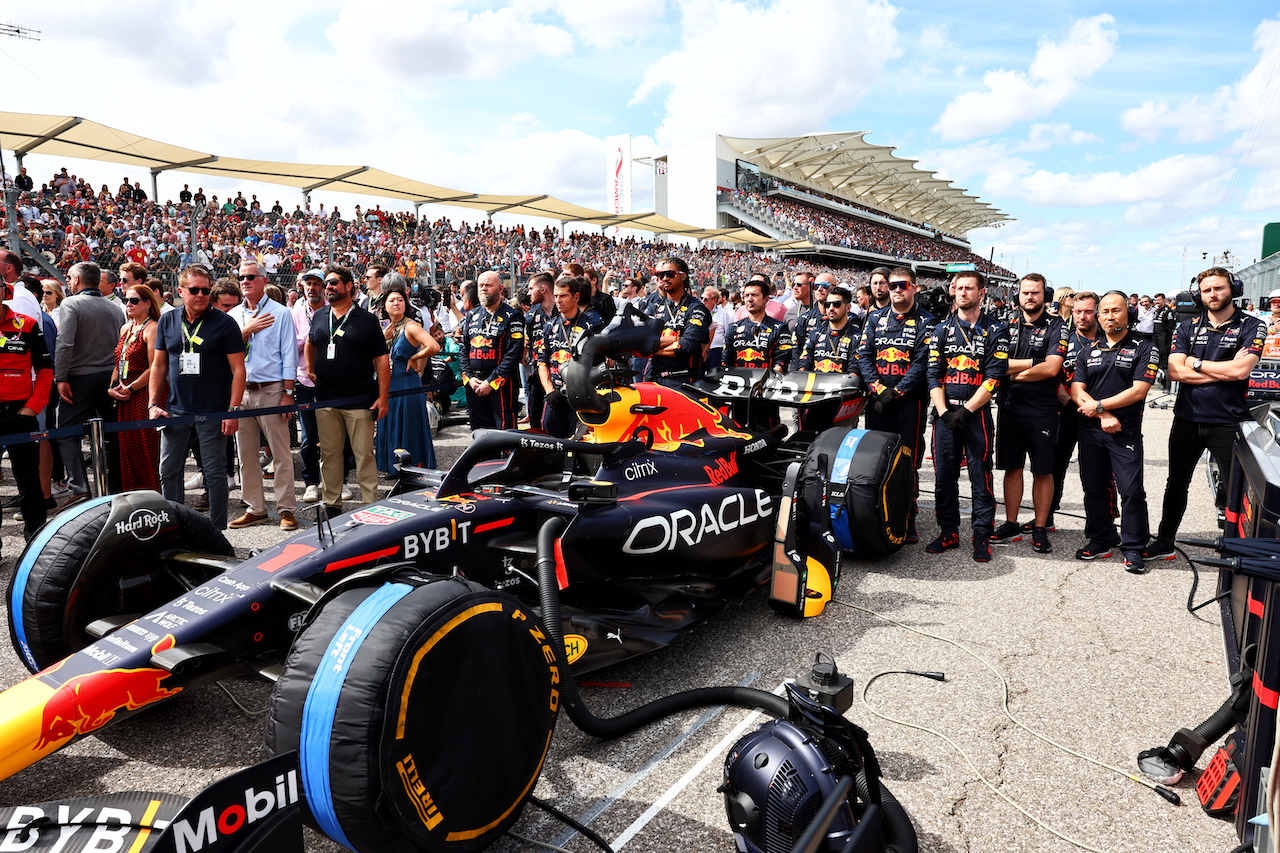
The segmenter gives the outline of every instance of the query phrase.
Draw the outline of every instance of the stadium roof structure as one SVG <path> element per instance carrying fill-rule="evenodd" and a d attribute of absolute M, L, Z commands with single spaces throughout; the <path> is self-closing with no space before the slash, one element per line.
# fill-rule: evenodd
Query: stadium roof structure
<path fill-rule="evenodd" d="M 822 191 L 915 223 L 926 223 L 943 232 L 959 233 L 1011 219 L 1004 213 L 931 173 L 916 167 L 917 161 L 895 156 L 893 147 L 874 145 L 865 140 L 868 131 L 819 133 L 781 138 L 742 138 L 721 136 L 721 140 L 742 158 L 772 175 Z"/>
<path fill-rule="evenodd" d="M 616 215 L 563 201 L 547 195 L 486 195 L 448 188 L 398 176 L 369 166 L 300 164 L 224 157 L 153 140 L 78 117 L 0 112 L 0 142 L 22 157 L 29 153 L 126 164 L 151 169 L 154 197 L 156 175 L 170 170 L 290 186 L 308 193 L 319 189 L 422 203 L 450 205 L 482 211 L 490 215 L 501 212 L 560 221 L 591 223 L 605 228 L 613 226 L 691 238 L 757 246 L 763 249 L 809 247 L 808 241 L 776 241 L 745 229 L 702 229 L 650 213 Z"/>

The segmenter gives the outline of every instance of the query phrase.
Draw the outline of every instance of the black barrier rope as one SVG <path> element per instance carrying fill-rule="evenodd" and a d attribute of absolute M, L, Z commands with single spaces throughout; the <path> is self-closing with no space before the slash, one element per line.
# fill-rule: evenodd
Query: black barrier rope
<path fill-rule="evenodd" d="M 111 433 L 126 431 L 210 422 L 278 414 L 304 412 L 327 408 L 341 408 L 365 404 L 369 402 L 368 396 L 356 396 L 283 406 L 267 407 L 257 409 L 173 416 L 155 419 L 103 423 L 103 431 Z M 81 424 L 49 430 L 0 435 L 0 446 L 84 435 L 85 425 Z M 448 390 L 452 386 L 442 383 L 417 388 L 400 389 L 388 393 L 388 399 Z"/>

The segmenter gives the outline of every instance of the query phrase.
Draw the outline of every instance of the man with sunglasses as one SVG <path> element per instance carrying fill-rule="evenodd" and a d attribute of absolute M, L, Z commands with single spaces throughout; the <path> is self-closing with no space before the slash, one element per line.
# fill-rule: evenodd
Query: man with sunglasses
<path fill-rule="evenodd" d="M 784 303 L 788 309 L 787 320 L 794 320 L 792 327 L 792 336 L 795 343 L 790 370 L 799 370 L 801 357 L 811 331 L 825 320 L 826 310 L 823 304 L 813 297 L 813 275 L 807 272 L 800 272 L 795 274 L 790 295 Z"/>
<path fill-rule="evenodd" d="M 866 428 L 899 433 L 903 447 L 910 452 L 914 466 L 918 471 L 923 457 L 923 436 L 928 393 L 927 378 L 929 343 L 936 321 L 931 314 L 918 308 L 915 303 L 916 279 L 914 271 L 905 266 L 883 272 L 890 303 L 888 309 L 873 313 L 866 321 L 857 352 L 859 370 L 868 388 L 875 398 L 873 406 L 866 411 Z M 907 542 L 916 542 L 916 510 L 914 502 L 907 533 Z M 872 273 L 874 279 L 883 267 Z"/>
<path fill-rule="evenodd" d="M 297 348 L 292 315 L 289 309 L 266 295 L 267 276 L 262 266 L 252 261 L 240 264 L 238 278 L 245 300 L 228 314 L 240 325 L 245 347 L 246 384 L 243 405 L 249 409 L 293 406 L 297 367 Z M 258 459 L 261 435 L 265 434 L 274 466 L 274 493 L 282 531 L 297 530 L 292 451 L 290 446 L 289 413 L 242 418 L 238 423 L 236 440 L 246 512 L 229 524 L 234 529 L 267 522 L 263 475 Z"/>
<path fill-rule="evenodd" d="M 245 388 L 244 341 L 235 320 L 210 305 L 213 275 L 209 268 L 192 264 L 180 271 L 178 281 L 184 307 L 163 315 L 158 322 L 149 383 L 149 415 L 152 419 L 239 411 Z M 178 502 L 184 501 L 183 466 L 193 432 L 200 444 L 205 483 L 209 493 L 211 521 L 216 529 L 227 528 L 228 486 L 224 437 L 236 433 L 237 420 L 229 419 L 163 426 L 161 433 L 160 480 L 165 498 Z"/>
<path fill-rule="evenodd" d="M 642 303 L 641 309 L 648 317 L 658 319 L 663 323 L 660 348 L 649 359 L 645 379 L 678 388 L 682 383 L 696 381 L 703 373 L 702 352 L 710 337 L 711 315 L 707 308 L 688 291 L 689 276 L 687 263 L 680 258 L 668 257 L 660 261 L 655 275 L 659 284 L 659 292 L 653 294 Z"/>
<path fill-rule="evenodd" d="M 799 370 L 821 373 L 848 373 L 855 369 L 854 364 L 860 329 L 849 318 L 852 295 L 847 288 L 837 285 L 831 288 L 823 305 L 827 318 L 810 331 L 799 360 Z M 840 407 L 840 401 L 831 401 L 800 410 L 799 429 L 820 431 L 831 426 Z"/>

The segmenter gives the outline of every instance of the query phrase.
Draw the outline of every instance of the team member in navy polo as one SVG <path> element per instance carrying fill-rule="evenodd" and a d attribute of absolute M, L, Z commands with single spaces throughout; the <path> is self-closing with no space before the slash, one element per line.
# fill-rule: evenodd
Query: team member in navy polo
<path fill-rule="evenodd" d="M 689 292 L 689 274 L 686 262 L 678 258 L 671 257 L 660 260 L 656 274 L 660 290 L 642 302 L 640 308 L 648 317 L 662 320 L 661 346 L 649 360 L 645 380 L 678 387 L 685 382 L 691 382 L 701 378 L 703 371 L 702 348 L 710 342 L 711 315 L 706 306 Z"/>
<path fill-rule="evenodd" d="M 331 513 L 341 512 L 344 475 L 343 451 L 349 439 L 364 504 L 377 500 L 378 475 L 374 450 L 374 425 L 387 415 L 390 374 L 388 348 L 380 323 L 371 313 L 355 304 L 357 287 L 350 269 L 332 264 L 325 269 L 325 297 L 328 304 L 316 311 L 304 349 L 304 362 L 309 376 L 315 384 L 316 402 L 352 397 L 361 398 L 357 403 L 343 407 L 326 406 L 315 410 L 321 457 L 321 497 Z"/>
<path fill-rule="evenodd" d="M 1146 573 L 1142 550 L 1149 534 L 1146 496 L 1143 481 L 1143 437 L 1141 432 L 1144 401 L 1159 371 L 1159 354 L 1150 341 L 1142 339 L 1129 329 L 1128 303 L 1124 294 L 1114 290 L 1102 297 L 1098 313 L 1103 335 L 1077 356 L 1071 394 L 1080 416 L 1079 459 L 1086 514 L 1085 533 L 1088 543 L 1076 553 L 1078 559 L 1091 560 L 1110 555 L 1117 538 L 1111 511 L 1111 488 L 1112 476 L 1121 499 L 1121 526 L 1119 539 L 1126 571 L 1138 574 Z"/>
<path fill-rule="evenodd" d="M 465 384 L 470 426 L 472 430 L 484 428 L 513 429 L 517 427 L 519 368 L 525 347 L 525 335 L 523 318 L 519 311 L 503 301 L 503 287 L 500 275 L 492 270 L 480 274 L 477 282 L 481 304 L 467 313 L 462 323 L 461 346 L 459 357 L 462 379 Z"/>
<path fill-rule="evenodd" d="M 580 339 L 590 331 L 598 330 L 604 324 L 592 309 L 583 310 L 582 305 L 590 294 L 590 282 L 584 277 L 566 277 L 555 282 L 553 290 L 557 313 L 549 320 L 541 337 L 543 346 L 537 356 L 538 372 L 537 381 L 545 393 L 546 402 L 543 411 L 543 419 L 539 425 L 545 432 L 557 437 L 568 438 L 574 435 L 578 422 L 576 415 L 562 391 L 564 382 L 560 374 L 562 365 L 570 360 Z"/>
<path fill-rule="evenodd" d="M 184 308 L 162 314 L 158 322 L 149 382 L 149 417 L 153 419 L 239 410 L 246 383 L 244 343 L 239 326 L 227 314 L 209 306 L 214 274 L 205 266 L 195 263 L 181 270 L 178 281 Z M 238 427 L 235 418 L 165 426 L 161 429 L 160 478 L 164 497 L 180 503 L 184 500 L 183 467 L 192 432 L 199 441 L 212 523 L 218 530 L 227 528 L 228 492 L 225 436 L 234 435 Z M 165 409 L 155 404 L 167 384 L 168 396 Z"/>
<path fill-rule="evenodd" d="M 799 362 L 799 370 L 820 373 L 850 373 L 856 371 L 856 353 L 860 330 L 849 315 L 853 295 L 843 286 L 832 286 L 822 304 L 826 312 L 826 320 L 810 328 L 808 337 L 803 343 L 803 350 Z M 799 429 L 820 431 L 832 426 L 841 404 L 838 400 L 821 403 L 799 411 Z"/>
<path fill-rule="evenodd" d="M 994 498 L 992 478 L 993 423 L 989 403 L 1006 375 L 1009 335 L 1007 324 L 983 313 L 981 307 L 986 288 L 986 277 L 978 272 L 960 272 L 953 279 L 955 311 L 935 327 L 930 346 L 928 381 L 931 402 L 937 415 L 933 430 L 932 452 L 934 457 L 936 512 L 941 533 L 925 549 L 935 555 L 959 546 L 959 505 L 958 480 L 962 456 L 967 458 L 972 497 L 973 560 L 984 563 L 991 559 L 990 542 L 994 524 Z"/>
<path fill-rule="evenodd" d="M 543 335 L 546 325 L 556 313 L 556 305 L 553 294 L 553 276 L 548 272 L 538 272 L 529 279 L 528 289 L 530 308 L 525 313 L 525 344 L 524 361 L 528 374 L 526 389 L 526 407 L 528 422 L 532 427 L 538 428 L 543 422 L 545 392 L 539 378 L 538 357 L 541 352 Z"/>
<path fill-rule="evenodd" d="M 928 389 L 927 378 L 930 339 L 936 322 L 932 315 L 915 305 L 916 283 L 915 273 L 905 266 L 891 270 L 873 271 L 873 279 L 882 274 L 888 289 L 889 307 L 868 317 L 857 352 L 858 368 L 868 388 L 875 397 L 874 405 L 866 413 L 866 428 L 899 433 L 903 446 L 911 453 L 914 466 L 918 471 L 923 457 L 923 436 Z M 914 501 L 907 532 L 907 542 L 917 542 Z"/>
<path fill-rule="evenodd" d="M 1041 274 L 1031 273 L 1021 279 L 1019 287 L 1020 316 L 1011 323 L 1007 381 L 1003 384 L 997 427 L 996 468 L 1004 471 L 1003 486 L 1006 520 L 994 533 L 993 541 L 999 543 L 1017 541 L 1022 538 L 1022 525 L 1017 521 L 1025 488 L 1023 469 L 1029 458 L 1032 476 L 1033 546 L 1038 553 L 1049 553 L 1053 549 L 1047 535 L 1046 524 L 1053 497 L 1053 462 L 1060 407 L 1057 399 L 1058 379 L 1067 350 L 1067 330 L 1061 319 L 1046 307 L 1047 283 Z"/>
<path fill-rule="evenodd" d="M 744 368 L 769 369 L 782 374 L 791 360 L 793 346 L 790 331 L 783 322 L 767 314 L 770 284 L 767 279 L 763 280 L 752 279 L 743 286 L 742 295 L 747 315 L 730 326 L 725 335 L 723 361 L 726 368 Z M 768 429 L 780 422 L 778 404 L 755 400 L 749 407 L 756 413 L 755 424 Z M 733 416 L 738 423 L 745 424 L 748 413 L 747 401 L 735 401 L 732 406 Z"/>
<path fill-rule="evenodd" d="M 1061 409 L 1058 422 L 1058 435 L 1054 457 L 1054 493 L 1049 514 L 1045 522 L 1046 530 L 1055 530 L 1054 514 L 1060 507 L 1066 473 L 1078 442 L 1080 418 L 1070 395 L 1070 388 L 1078 357 L 1083 351 L 1091 348 L 1101 332 L 1098 322 L 1098 294 L 1088 291 L 1075 293 L 1072 310 L 1073 328 L 1067 338 L 1067 353 L 1064 359 L 1060 382 L 1057 392 Z M 1114 488 L 1111 492 L 1114 504 Z M 1024 532 L 1029 532 L 1024 526 Z"/>
<path fill-rule="evenodd" d="M 1223 475 L 1215 500 L 1218 507 L 1225 506 L 1225 479 L 1230 467 L 1237 424 L 1249 419 L 1246 398 L 1248 377 L 1260 358 L 1267 333 L 1264 323 L 1233 305 L 1231 272 L 1215 267 L 1198 274 L 1196 285 L 1204 311 L 1198 316 L 1184 321 L 1177 327 L 1168 361 L 1169 377 L 1180 384 L 1169 439 L 1169 466 L 1161 520 L 1156 537 L 1144 552 L 1147 559 L 1174 559 L 1174 541 L 1186 507 L 1190 484 L 1197 462 L 1207 447 Z"/>

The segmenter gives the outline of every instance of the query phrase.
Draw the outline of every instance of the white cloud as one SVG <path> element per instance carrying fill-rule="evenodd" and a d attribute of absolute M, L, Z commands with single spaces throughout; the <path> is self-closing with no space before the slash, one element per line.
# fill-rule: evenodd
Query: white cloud
<path fill-rule="evenodd" d="M 1157 200 L 1197 191 L 1206 183 L 1220 183 L 1227 175 L 1229 164 L 1225 158 L 1214 155 L 1176 155 L 1141 167 L 1129 173 L 1105 172 L 1080 174 L 1040 170 L 1027 174 L 993 173 L 985 183 L 985 191 L 996 196 L 1014 196 L 1038 206 L 1093 206 L 1117 203 L 1132 203 Z"/>
<path fill-rule="evenodd" d="M 1120 122 L 1123 129 L 1147 142 L 1155 142 L 1165 130 L 1174 130 L 1181 141 L 1191 143 L 1207 142 L 1224 134 L 1254 128 L 1258 134 L 1254 144 L 1261 140 L 1264 147 L 1280 145 L 1280 100 L 1275 97 L 1276 74 L 1280 66 L 1280 18 L 1263 20 L 1255 29 L 1253 48 L 1259 55 L 1257 63 L 1233 84 L 1220 87 L 1204 100 L 1196 96 L 1172 106 L 1166 101 L 1148 101 L 1123 113 Z"/>
<path fill-rule="evenodd" d="M 661 144 L 678 143 L 714 132 L 755 136 L 786 135 L 823 130 L 829 117 L 849 111 L 866 95 L 883 70 L 886 61 L 900 53 L 894 19 L 898 11 L 883 0 L 778 0 L 767 6 L 733 0 L 684 0 L 681 5 L 682 44 L 650 65 L 632 99 L 633 106 L 669 86 L 666 115 L 655 136 Z M 756 44 L 764 33 L 772 43 L 788 47 L 758 62 L 731 58 L 733 46 Z M 849 33 L 856 33 L 859 44 L 876 45 L 874 50 L 850 49 Z"/>
<path fill-rule="evenodd" d="M 596 48 L 609 49 L 644 36 L 661 24 L 666 11 L 665 0 L 576 0 L 551 0 L 546 5 L 556 10 L 586 44 Z"/>
<path fill-rule="evenodd" d="M 1240 205 L 1241 210 L 1247 212 L 1255 212 L 1280 208 L 1280 169 L 1273 168 L 1259 172 L 1253 185 Z"/>
<path fill-rule="evenodd" d="M 399 80 L 450 76 L 474 79 L 495 79 L 514 66 L 535 57 L 561 57 L 573 52 L 573 36 L 562 28 L 532 20 L 533 7 L 518 5 L 470 12 L 462 0 L 366 0 L 346 5 L 326 32 L 342 57 L 350 57 L 353 65 L 371 65 Z"/>
<path fill-rule="evenodd" d="M 1026 72 L 1006 69 L 992 70 L 983 75 L 987 90 L 961 94 L 948 104 L 933 129 L 944 141 L 964 141 L 998 133 L 1017 123 L 1047 115 L 1073 93 L 1082 82 L 1106 64 L 1114 53 L 1118 39 L 1112 15 L 1104 14 L 1073 22 L 1064 40 L 1057 42 L 1041 39 L 1034 59 Z"/>

